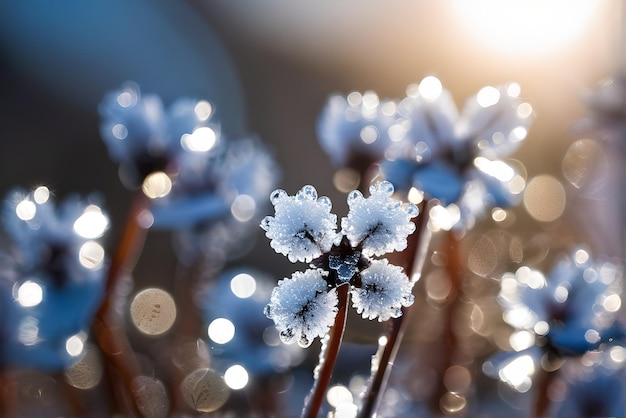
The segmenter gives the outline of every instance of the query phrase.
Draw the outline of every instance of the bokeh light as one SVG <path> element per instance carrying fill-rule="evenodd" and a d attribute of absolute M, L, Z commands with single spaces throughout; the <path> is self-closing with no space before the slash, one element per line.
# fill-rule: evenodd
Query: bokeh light
<path fill-rule="evenodd" d="M 154 199 L 161 198 L 167 196 L 170 192 L 172 188 L 172 181 L 166 173 L 158 171 L 159 172 L 154 172 L 146 176 L 142 185 L 142 190 L 145 195 L 149 198 Z"/>
<path fill-rule="evenodd" d="M 224 381 L 231 389 L 236 390 L 244 389 L 247 385 L 249 380 L 249 375 L 247 371 L 243 366 L 239 365 L 233 365 L 227 369 L 224 375 Z"/>
<path fill-rule="evenodd" d="M 219 409 L 228 400 L 230 393 L 229 387 L 225 383 L 224 378 L 211 369 L 204 368 L 195 370 L 186 376 L 182 384 L 181 389 L 185 400 L 190 407 L 199 412 L 209 413 Z"/>
<path fill-rule="evenodd" d="M 43 298 L 43 289 L 40 284 L 33 281 L 26 281 L 20 285 L 17 290 L 17 300 L 20 305 L 24 307 L 33 307 L 38 305 L 42 302 Z"/>
<path fill-rule="evenodd" d="M 147 288 L 136 294 L 131 303 L 130 308 L 131 318 L 134 324 L 142 333 L 153 336 L 162 334 L 170 330 L 176 319 L 176 305 L 171 295 L 167 292 L 161 289 L 155 288 Z"/>
<path fill-rule="evenodd" d="M 563 185 L 554 177 L 550 175 L 538 175 L 530 180 L 527 185 L 524 193 L 523 202 L 526 209 L 531 216 L 538 221 L 545 222 L 551 222 L 556 220 L 563 214 L 566 204 L 566 194 Z"/>
<path fill-rule="evenodd" d="M 229 320 L 225 318 L 217 318 L 210 323 L 208 327 L 208 335 L 211 340 L 219 344 L 225 344 L 232 340 L 235 334 L 235 327 L 233 323 Z"/>

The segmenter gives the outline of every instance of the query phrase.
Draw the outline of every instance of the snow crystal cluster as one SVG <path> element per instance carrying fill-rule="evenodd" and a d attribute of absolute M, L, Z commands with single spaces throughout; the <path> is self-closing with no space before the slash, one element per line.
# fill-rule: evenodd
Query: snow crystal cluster
<path fill-rule="evenodd" d="M 323 337 L 332 325 L 338 309 L 337 286 L 349 285 L 353 305 L 364 318 L 383 320 L 402 315 L 401 309 L 413 303 L 412 284 L 402 268 L 389 264 L 386 259 L 376 260 L 369 257 L 406 249 L 408 236 L 415 231 L 415 224 L 410 220 L 418 215 L 418 208 L 412 204 L 404 204 L 391 197 L 395 189 L 388 181 L 370 186 L 370 197 L 366 198 L 357 190 L 348 195 L 349 214 L 341 220 L 341 231 L 337 232 L 337 216 L 331 213 L 332 203 L 326 196 L 318 197 L 316 189 L 310 185 L 305 186 L 292 197 L 282 190 L 276 190 L 271 195 L 271 201 L 275 208 L 275 216 L 267 216 L 261 224 L 273 250 L 287 256 L 292 263 L 297 261 L 310 263 L 310 268 L 303 272 L 298 272 L 280 281 L 272 293 L 270 301 L 265 310 L 266 316 L 274 321 L 283 341 L 289 343 L 296 341 L 303 347 L 309 346 L 315 337 Z"/>

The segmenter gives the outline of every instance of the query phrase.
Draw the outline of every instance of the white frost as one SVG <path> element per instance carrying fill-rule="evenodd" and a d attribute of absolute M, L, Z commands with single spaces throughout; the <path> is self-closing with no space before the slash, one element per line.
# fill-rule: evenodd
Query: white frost
<path fill-rule="evenodd" d="M 353 248 L 362 243 L 363 253 L 368 256 L 374 255 L 379 256 L 394 251 L 403 251 L 407 245 L 407 236 L 415 231 L 415 224 L 410 220 L 418 214 L 417 208 L 414 204 L 403 205 L 400 201 L 390 197 L 394 190 L 391 183 L 385 181 L 370 187 L 370 198 L 365 198 L 357 189 L 348 195 L 348 204 L 350 208 L 348 216 L 341 219 L 342 232 L 348 237 Z"/>
<path fill-rule="evenodd" d="M 362 317 L 368 319 L 377 319 L 382 322 L 392 317 L 396 318 L 402 315 L 401 308 L 411 306 L 414 300 L 412 293 L 412 286 L 401 267 L 389 264 L 386 259 L 372 261 L 370 267 L 361 272 L 362 287 L 351 289 L 353 305 Z"/>
<path fill-rule="evenodd" d="M 336 231 L 337 217 L 330 212 L 332 205 L 328 197 L 317 197 L 317 192 L 313 186 L 306 185 L 294 196 L 288 196 L 284 190 L 277 190 L 272 193 L 271 200 L 275 208 L 275 217 L 268 216 L 262 221 L 261 226 L 266 232 L 266 236 L 271 240 L 270 245 L 277 252 L 287 256 L 291 262 L 308 262 L 330 250 L 333 244 L 338 243 L 340 236 Z"/>
<path fill-rule="evenodd" d="M 337 311 L 337 294 L 336 289 L 329 289 L 323 277 L 327 273 L 319 269 L 310 269 L 303 272 L 295 272 L 290 279 L 279 280 L 278 286 L 273 289 L 269 304 L 265 307 L 265 315 L 274 321 L 283 342 L 290 343 L 297 341 L 301 347 L 309 347 L 315 337 L 321 337 L 325 335 L 334 322 Z"/>

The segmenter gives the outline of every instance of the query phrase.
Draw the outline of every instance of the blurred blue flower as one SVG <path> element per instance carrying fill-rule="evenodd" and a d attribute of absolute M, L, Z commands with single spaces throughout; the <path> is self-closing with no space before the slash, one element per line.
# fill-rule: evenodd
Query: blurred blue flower
<path fill-rule="evenodd" d="M 261 224 L 275 251 L 287 256 L 291 262 L 301 261 L 311 263 L 309 270 L 294 273 L 291 277 L 281 280 L 272 292 L 265 314 L 274 321 L 284 342 L 289 343 L 296 341 L 303 347 L 308 347 L 316 337 L 323 337 L 332 325 L 337 309 L 337 286 L 349 284 L 354 308 L 365 318 L 382 321 L 402 315 L 401 308 L 413 304 L 412 283 L 400 267 L 389 264 L 386 259 L 375 260 L 368 257 L 406 249 L 407 237 L 416 229 L 411 219 L 419 214 L 417 207 L 412 204 L 403 205 L 400 201 L 390 198 L 394 190 L 390 182 L 381 182 L 370 186 L 370 198 L 365 198 L 357 189 L 348 194 L 349 214 L 341 220 L 342 232 L 336 232 L 337 217 L 330 212 L 333 203 L 325 196 L 319 197 L 315 188 L 309 185 L 305 186 L 294 196 L 288 196 L 284 190 L 276 190 L 270 196 L 275 209 L 275 216 L 266 216 Z"/>
<path fill-rule="evenodd" d="M 408 86 L 406 97 L 398 105 L 398 123 L 405 128 L 405 133 L 385 153 L 385 160 L 381 165 L 384 177 L 399 189 L 407 191 L 414 188 L 424 193 L 426 199 L 436 199 L 443 205 L 456 205 L 460 211 L 460 219 L 468 227 L 490 207 L 512 205 L 518 200 L 523 180 L 512 165 L 501 160 L 515 152 L 527 135 L 528 129 L 533 119 L 532 106 L 519 100 L 519 86 L 514 83 L 497 87 L 487 86 L 466 101 L 461 113 L 458 111 L 449 91 L 445 89 L 437 78 L 429 75 L 417 85 Z"/>
<path fill-rule="evenodd" d="M 213 110 L 210 102 L 193 100 L 186 98 L 177 100 L 166 110 L 159 96 L 155 95 L 142 95 L 139 86 L 132 82 L 127 82 L 120 89 L 106 94 L 99 106 L 101 118 L 100 133 L 108 149 L 111 159 L 120 164 L 120 176 L 127 185 L 133 187 L 139 186 L 149 174 L 156 172 L 175 172 L 178 168 L 180 155 L 184 152 L 207 151 L 215 145 L 219 138 L 219 125 L 212 121 Z"/>
<path fill-rule="evenodd" d="M 268 376 L 285 371 L 301 362 L 304 358 L 304 351 L 297 346 L 281 344 L 278 333 L 271 320 L 262 313 L 272 290 L 273 282 L 266 274 L 252 269 L 239 268 L 224 271 L 216 281 L 206 286 L 199 296 L 200 309 L 208 326 L 211 351 L 222 372 L 236 364 L 243 366 L 250 374 Z"/>
<path fill-rule="evenodd" d="M 80 359 L 91 320 L 102 299 L 104 290 L 105 252 L 97 240 L 103 236 L 108 227 L 108 217 L 92 199 L 81 199 L 75 196 L 68 198 L 57 208 L 48 189 L 42 186 L 29 193 L 18 189 L 10 193 L 4 203 L 2 219 L 5 231 L 15 246 L 12 258 L 6 258 L 1 271 L 2 277 L 0 289 L 3 303 L 1 328 L 4 338 L 0 362 L 20 367 L 33 367 L 48 370 L 61 370 Z"/>
<path fill-rule="evenodd" d="M 372 90 L 364 93 L 354 92 L 345 97 L 337 94 L 332 95 L 328 100 L 317 121 L 317 132 L 320 144 L 336 167 L 350 167 L 362 171 L 368 168 L 371 164 L 379 161 L 383 158 L 385 150 L 403 135 L 404 129 L 402 125 L 397 123 L 397 102 L 389 100 L 381 102 L 378 96 Z"/>
<path fill-rule="evenodd" d="M 249 247 L 241 246 L 242 238 L 250 235 L 260 220 L 263 207 L 267 205 L 267 195 L 275 188 L 280 175 L 280 171 L 270 152 L 258 138 L 252 136 L 230 140 L 224 138 L 212 149 L 205 151 L 185 151 L 179 156 L 180 168 L 170 193 L 163 197 L 152 202 L 151 212 L 154 219 L 153 227 L 158 228 L 175 230 L 176 250 L 180 260 L 190 262 L 203 255 L 212 257 L 214 260 L 231 258 L 237 255 L 235 250 L 244 251 Z"/>
<path fill-rule="evenodd" d="M 526 387 L 529 378 L 547 354 L 550 359 L 559 361 L 569 356 L 580 356 L 607 343 L 621 340 L 625 337 L 622 328 L 617 321 L 617 312 L 621 304 L 621 268 L 610 262 L 594 262 L 586 248 L 576 248 L 570 256 L 565 256 L 556 264 L 548 278 L 538 271 L 523 266 L 514 273 L 507 273 L 501 279 L 501 289 L 498 301 L 504 310 L 503 319 L 516 329 L 510 340 L 515 351 L 495 354 L 485 365 L 484 370 L 489 375 L 496 376 L 516 387 Z"/>
<path fill-rule="evenodd" d="M 624 394 L 626 390 L 626 377 L 624 373 L 623 362 L 624 347 L 617 346 L 593 356 L 598 358 L 588 358 L 565 369 L 562 374 L 567 385 L 563 401 L 553 403 L 550 415 L 559 418 L 582 418 L 591 416 L 621 418 L 626 417 L 626 398 Z"/>

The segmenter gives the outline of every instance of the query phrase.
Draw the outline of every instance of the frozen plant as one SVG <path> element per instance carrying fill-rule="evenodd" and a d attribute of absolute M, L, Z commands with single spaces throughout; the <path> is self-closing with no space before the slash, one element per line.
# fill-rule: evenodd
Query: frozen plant
<path fill-rule="evenodd" d="M 98 241 L 108 229 L 108 218 L 94 197 L 87 199 L 72 196 L 57 207 L 48 187 L 41 186 L 30 192 L 20 189 L 13 190 L 4 201 L 2 219 L 4 228 L 13 246 L 3 258 L 1 276 L 2 307 L 1 311 L 3 344 L 0 350 L 0 366 L 34 367 L 46 370 L 60 371 L 76 362 L 81 358 L 91 321 L 104 295 L 105 250 Z"/>
<path fill-rule="evenodd" d="M 385 160 L 381 165 L 384 177 L 398 189 L 407 191 L 413 188 L 424 193 L 425 199 L 435 199 L 448 208 L 450 226 L 471 228 L 476 219 L 481 217 L 487 208 L 495 206 L 506 207 L 516 203 L 525 183 L 513 165 L 502 160 L 517 150 L 526 137 L 533 118 L 533 110 L 530 104 L 519 100 L 520 86 L 515 83 L 498 86 L 486 86 L 475 95 L 467 99 L 461 113 L 456 107 L 451 94 L 435 76 L 427 76 L 418 84 L 407 87 L 407 96 L 398 105 L 398 124 L 404 128 L 404 135 L 385 151 Z"/>
<path fill-rule="evenodd" d="M 416 229 L 410 219 L 418 215 L 417 207 L 412 204 L 404 204 L 390 197 L 394 190 L 390 182 L 382 182 L 370 187 L 370 197 L 366 198 L 357 190 L 348 195 L 349 214 L 341 220 L 342 231 L 337 232 L 337 216 L 331 213 L 331 201 L 326 197 L 318 197 L 316 189 L 309 185 L 305 186 L 294 196 L 288 196 L 284 190 L 277 190 L 270 196 L 275 209 L 275 216 L 267 216 L 261 224 L 273 248 L 293 261 L 310 262 L 309 270 L 294 273 L 291 278 L 282 279 L 273 291 L 265 312 L 275 323 L 283 340 L 288 343 L 296 341 L 303 347 L 309 346 L 315 337 L 323 337 L 332 325 L 337 311 L 337 287 L 349 284 L 354 308 L 365 318 L 382 321 L 402 315 L 401 308 L 413 304 L 412 283 L 400 267 L 389 264 L 386 259 L 377 260 L 370 257 L 406 249 L 406 238 Z"/>
<path fill-rule="evenodd" d="M 621 303 L 621 269 L 610 261 L 594 262 L 586 248 L 576 248 L 570 255 L 562 257 L 547 278 L 540 271 L 521 266 L 515 273 L 506 273 L 501 280 L 501 289 L 498 300 L 504 311 L 502 318 L 516 330 L 510 340 L 514 351 L 496 353 L 482 368 L 489 375 L 499 378 L 521 392 L 528 391 L 533 383 L 531 376 L 558 370 L 562 362 L 568 358 L 579 357 L 591 351 L 597 350 L 608 343 L 622 340 L 624 336 L 622 328 L 617 321 L 617 312 Z"/>

